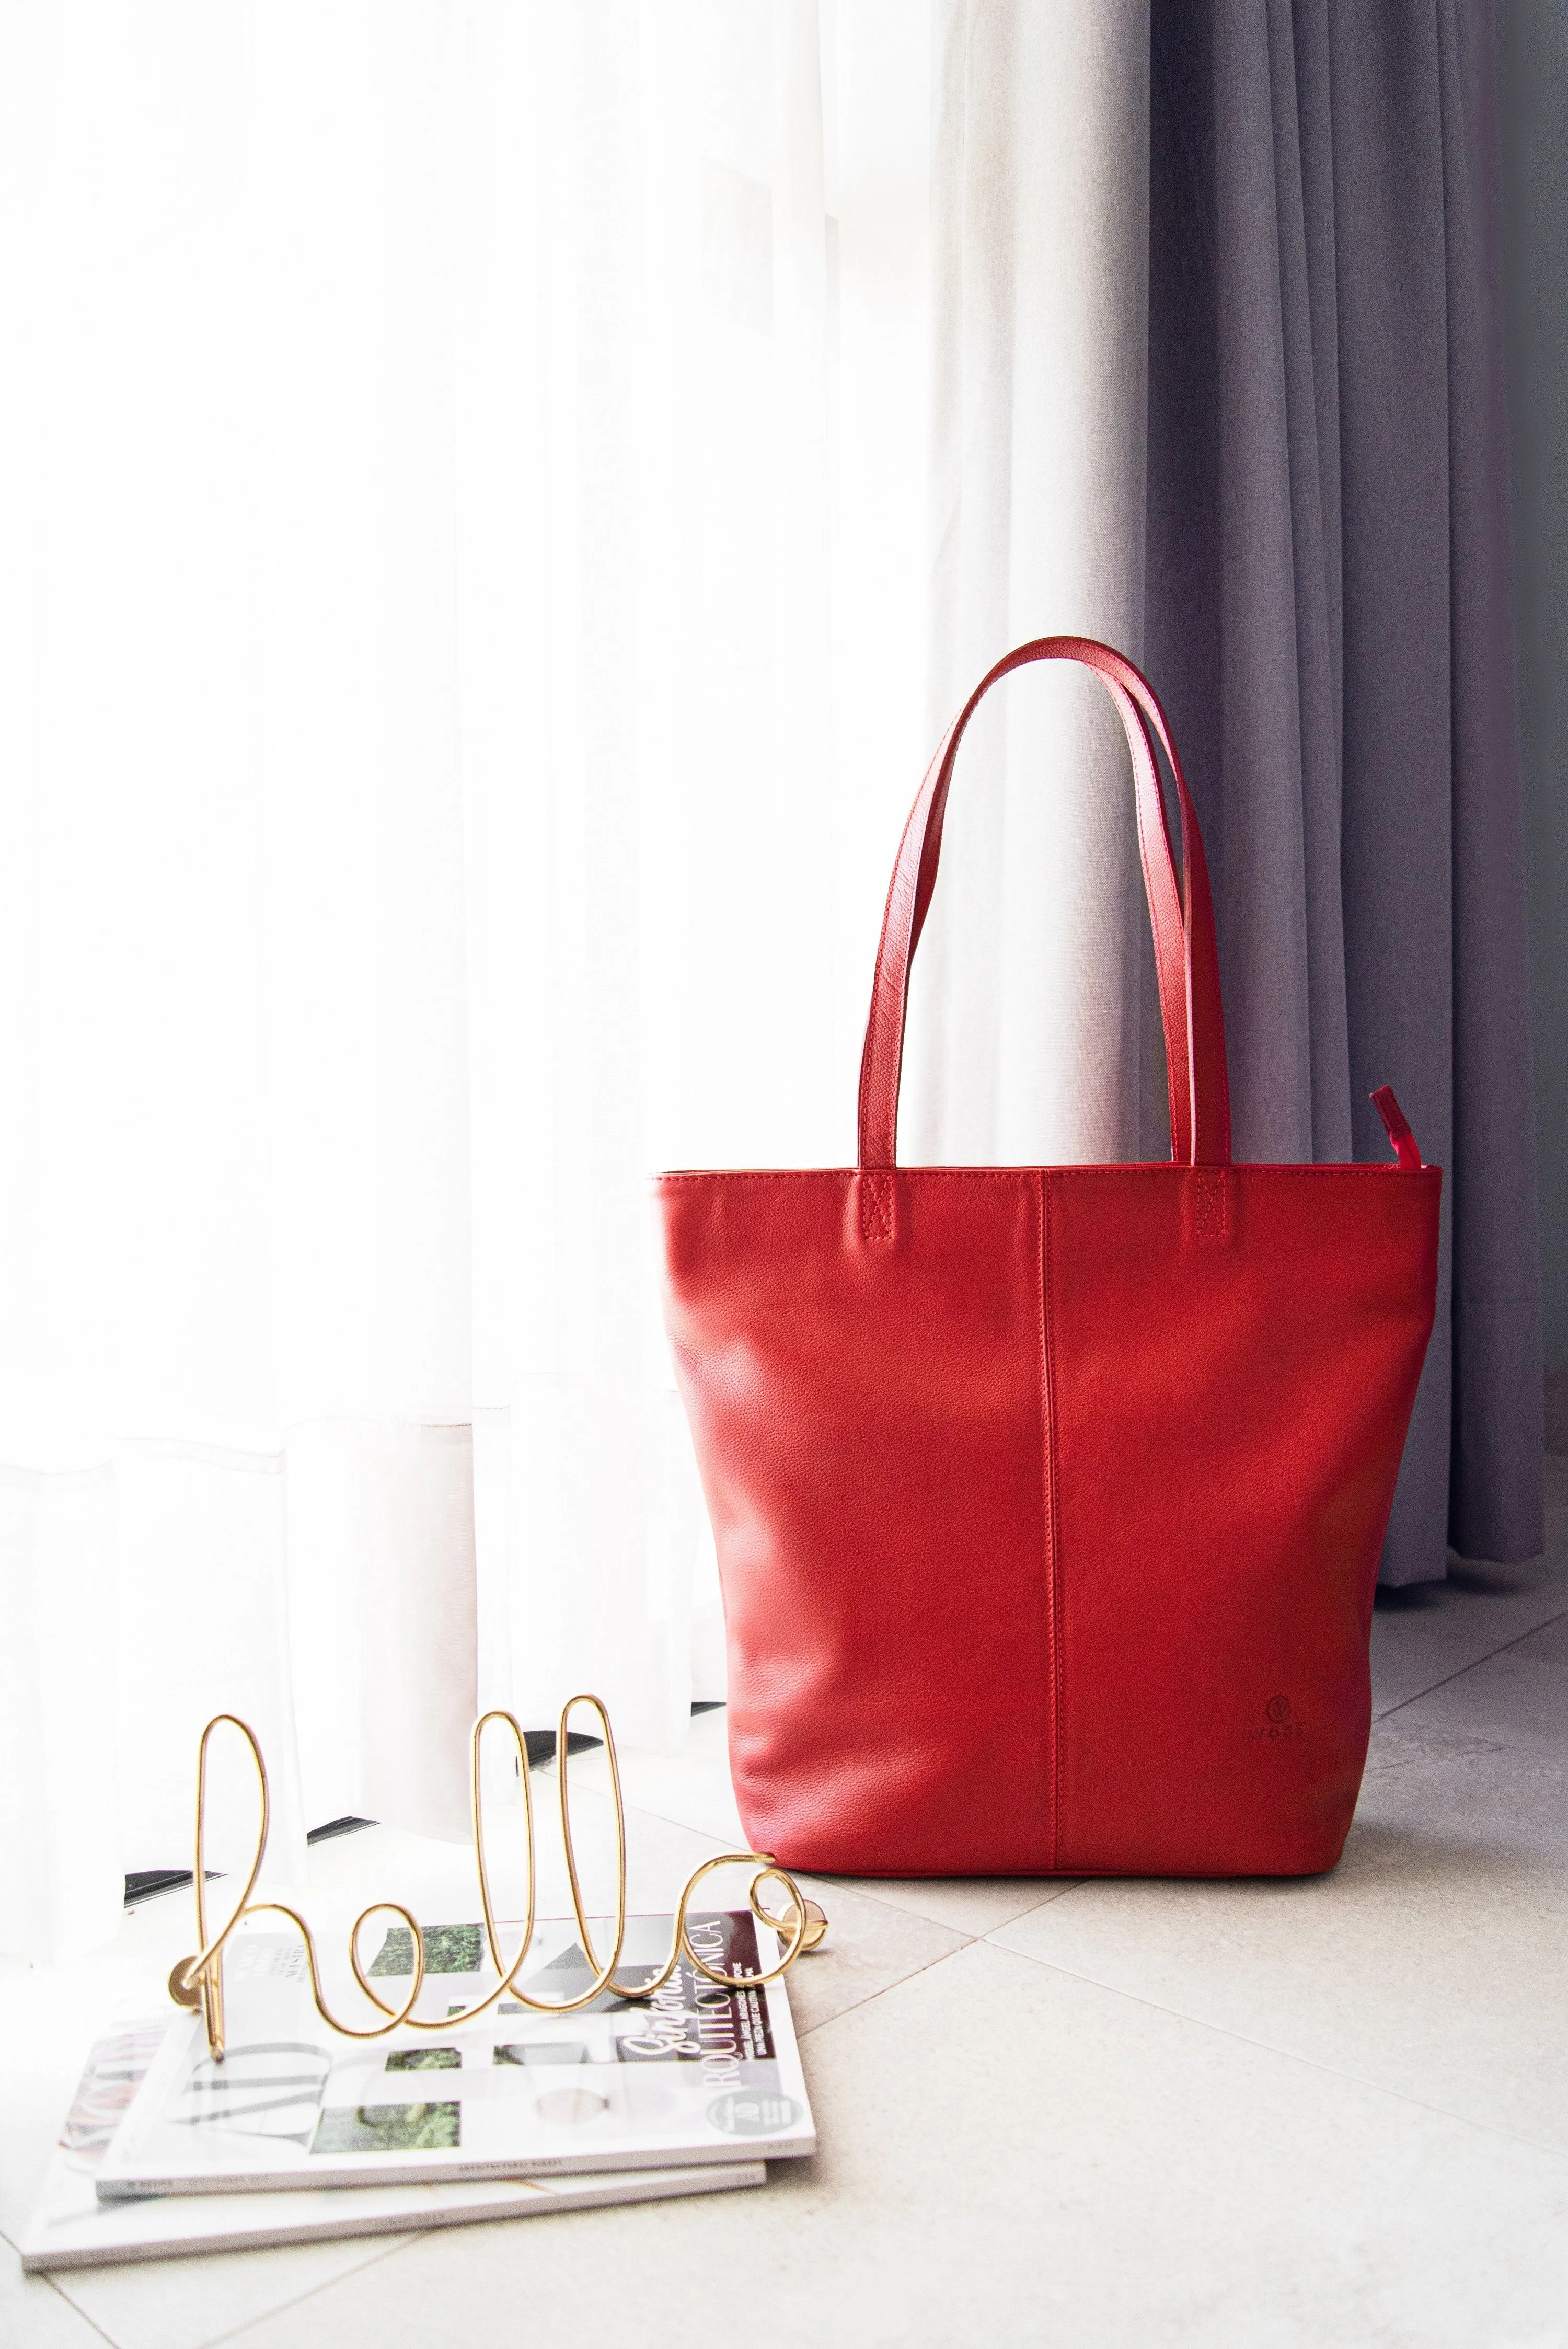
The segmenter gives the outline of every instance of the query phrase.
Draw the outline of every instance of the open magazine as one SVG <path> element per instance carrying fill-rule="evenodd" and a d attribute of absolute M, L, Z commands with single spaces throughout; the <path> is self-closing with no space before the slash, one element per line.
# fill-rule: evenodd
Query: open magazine
<path fill-rule="evenodd" d="M 17 2239 L 23 2270 L 47 2271 L 239 2248 L 399 2232 L 568 2209 L 718 2191 L 766 2183 L 766 2167 L 756 2161 L 440 2184 L 395 2184 L 359 2189 L 103 2199 L 96 2192 L 97 2170 L 152 2059 L 176 2022 L 169 2008 L 156 2016 L 125 2018 L 92 2047 L 30 2224 Z"/>
<path fill-rule="evenodd" d="M 169 2031 L 98 2172 L 99 2198 L 351 2187 L 754 2161 L 815 2152 L 815 2135 L 783 1983 L 725 1989 L 682 1960 L 666 1985 L 651 2002 L 627 2001 L 608 1992 L 567 2015 L 540 2015 L 508 1995 L 468 2025 L 460 2015 L 496 1982 L 479 1923 L 426 1927 L 421 2016 L 451 2016 L 449 2028 L 354 2043 L 324 2025 L 310 1996 L 303 1949 L 294 1936 L 239 1933 L 226 1953 L 227 2048 L 211 2058 L 199 2017 L 183 2017 Z M 736 1977 L 762 1973 L 777 1961 L 777 1939 L 745 1909 L 690 1915 L 689 1938 L 709 1965 Z M 594 1974 L 570 1920 L 540 1924 L 519 1987 L 555 2001 L 588 1988 Z M 670 1946 L 671 1918 L 629 1918 L 617 1978 L 634 1981 L 657 1971 Z M 390 1929 L 367 1971 L 394 1990 L 413 1972 L 412 1934 L 401 1925 Z M 614 1928 L 601 1920 L 593 1928 L 596 1947 L 608 1948 Z"/>

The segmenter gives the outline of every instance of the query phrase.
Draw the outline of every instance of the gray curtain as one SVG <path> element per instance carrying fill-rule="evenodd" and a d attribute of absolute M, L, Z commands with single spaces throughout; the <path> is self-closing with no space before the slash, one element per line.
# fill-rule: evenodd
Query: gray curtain
<path fill-rule="evenodd" d="M 1533 984 L 1538 1195 L 1542 1224 L 1542 1308 L 1549 1448 L 1568 1453 L 1568 10 L 1562 0 L 1501 0 L 1499 64 L 1509 323 L 1508 361 L 1520 659 L 1520 695 Z"/>
<path fill-rule="evenodd" d="M 1492 12 L 1471 0 L 1152 0 L 1146 657 L 1189 766 L 1215 877 L 1237 1156 L 1253 1160 L 1386 1159 L 1387 1147 L 1367 1094 L 1391 1081 L 1429 1159 L 1448 1168 L 1438 1319 L 1384 1556 L 1386 1582 L 1439 1578 L 1449 1550 L 1506 1562 L 1542 1549 L 1542 1403 L 1522 818 L 1514 683 Z"/>

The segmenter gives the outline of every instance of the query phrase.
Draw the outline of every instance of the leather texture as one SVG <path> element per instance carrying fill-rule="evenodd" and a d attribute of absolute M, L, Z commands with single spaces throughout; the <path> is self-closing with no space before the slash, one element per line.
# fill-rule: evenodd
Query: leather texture
<path fill-rule="evenodd" d="M 990 671 L 943 740 L 905 829 L 887 902 L 862 1066 L 856 1169 L 672 1174 L 659 1177 L 668 1327 L 715 1532 L 727 1614 L 731 1776 L 748 1837 L 789 1867 L 857 1874 L 1299 1874 L 1333 1866 L 1352 1819 L 1371 1725 L 1367 1644 L 1377 1561 L 1434 1309 L 1441 1170 L 1426 1167 L 1389 1090 L 1375 1097 L 1398 1156 L 1392 1165 L 1233 1165 L 1214 924 L 1198 823 L 1159 702 L 1131 663 L 1087 638 L 1046 638 L 1019 648 Z M 898 1168 L 897 1105 L 909 968 L 935 883 L 945 802 L 965 725 L 991 684 L 1029 660 L 1078 660 L 1107 683 L 1129 733 L 1170 1076 L 1173 1160 L 1166 1164 L 1005 1169 Z M 1169 760 L 1183 840 L 1177 885 L 1154 747 Z"/>

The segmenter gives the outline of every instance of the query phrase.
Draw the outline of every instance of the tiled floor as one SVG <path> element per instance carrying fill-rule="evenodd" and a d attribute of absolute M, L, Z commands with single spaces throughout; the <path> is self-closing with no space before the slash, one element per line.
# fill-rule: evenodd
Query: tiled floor
<path fill-rule="evenodd" d="M 823 2152 L 748 2195 L 26 2280 L 8 2251 L 0 2279 L 0 2341 L 8 2349 L 402 2349 L 402 2344 L 650 2349 L 744 2335 L 828 2344 L 1064 2344 L 1326 2349 L 1568 2349 L 1568 1459 L 1552 1460 L 1549 1555 L 1530 1568 L 1461 1568 L 1447 1587 L 1399 1595 L 1378 1611 L 1374 1643 L 1378 1718 L 1361 1806 L 1344 1863 L 1331 1878 L 1297 1883 L 927 1883 L 821 1886 L 832 1947 L 791 1977 Z M 172 1899 L 129 1920 L 117 1948 L 69 1977 L 9 1971 L 0 2019 L 0 2229 L 19 2224 L 95 2017 L 134 1982 L 156 1982 L 190 1933 Z M 655 1906 L 699 1856 L 737 1838 L 717 1713 L 698 1722 L 680 1763 L 627 1759 L 634 1904 Z M 356 1882 L 472 1905 L 464 1853 L 379 1832 L 319 1848 L 315 1901 L 332 1909 Z M 605 1805 L 585 1795 L 589 1833 L 603 1834 Z"/>

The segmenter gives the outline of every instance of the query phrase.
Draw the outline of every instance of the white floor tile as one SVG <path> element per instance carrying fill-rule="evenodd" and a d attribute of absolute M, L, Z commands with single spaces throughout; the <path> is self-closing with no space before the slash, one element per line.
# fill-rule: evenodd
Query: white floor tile
<path fill-rule="evenodd" d="M 1568 1664 L 1568 1610 L 1544 1627 L 1514 1644 L 1511 1652 L 1526 1659 Z"/>
<path fill-rule="evenodd" d="M 1444 1620 L 1379 1612 L 1374 1619 L 1371 1643 L 1373 1718 L 1382 1718 L 1445 1681 L 1483 1661 L 1506 1642 L 1477 1629 L 1456 1630 Z"/>
<path fill-rule="evenodd" d="M 1057 2343 L 1122 2349 L 1189 2342 L 1214 2349 L 1452 2349 L 1563 2343 L 1568 2300 L 1568 2162 L 982 1944 L 973 1944 L 812 2034 L 806 2046 L 824 2151 L 734 2208 L 690 2205 L 597 2213 L 542 2227 L 471 2229 L 461 2243 L 429 2237 L 239 2336 L 244 2349 L 396 2349 L 455 2339 L 486 2349 L 528 2338 L 607 2349 L 673 2349 L 745 2327 L 840 2349 L 968 2349 L 968 2344 Z"/>
<path fill-rule="evenodd" d="M 1522 1567 L 1504 1568 L 1452 1561 L 1448 1580 L 1381 1594 L 1373 1619 L 1371 1647 L 1375 1714 L 1378 1715 L 1554 1620 L 1568 1617 L 1568 1562 L 1552 1556 Z"/>
<path fill-rule="evenodd" d="M 8 2244 L 0 2243 L 0 2342 L 7 2349 L 103 2349 L 103 2335 L 63 2298 L 46 2277 L 23 2275 L 17 2257 Z"/>
<path fill-rule="evenodd" d="M 325 2284 L 361 2270 L 401 2247 L 407 2237 L 379 2238 L 295 2245 L 67 2271 L 54 2279 L 59 2292 L 119 2349 L 203 2349 L 238 2329 L 284 2310 Z"/>
<path fill-rule="evenodd" d="M 1378 1727 L 1357 1819 L 1339 1869 L 1323 1878 L 1279 1881 L 1096 1883 L 995 1932 L 997 1943 L 1423 2103 L 1568 2152 L 1568 1757 L 1540 1755 L 1417 1723 L 1410 1709 Z"/>
<path fill-rule="evenodd" d="M 996 1927 L 1071 1890 L 1078 1878 L 936 1878 L 895 1879 L 879 1878 L 823 1879 L 824 1883 L 852 1882 L 856 1889 L 872 1899 L 941 1924 L 956 1932 L 978 1939 Z M 824 1894 L 823 1906 L 831 1905 Z"/>
<path fill-rule="evenodd" d="M 820 1951 L 799 1958 L 788 1975 L 788 1992 L 799 2033 L 810 2032 L 953 1952 L 969 1938 L 927 1919 L 866 1897 L 865 1889 L 841 1882 L 800 1878 L 801 1889 L 821 1906 L 829 1920 L 829 1932 Z"/>
<path fill-rule="evenodd" d="M 1568 1662 L 1516 1647 L 1506 1649 L 1416 1699 L 1388 1718 L 1403 1724 L 1449 1730 L 1511 1746 L 1568 1756 Z"/>

